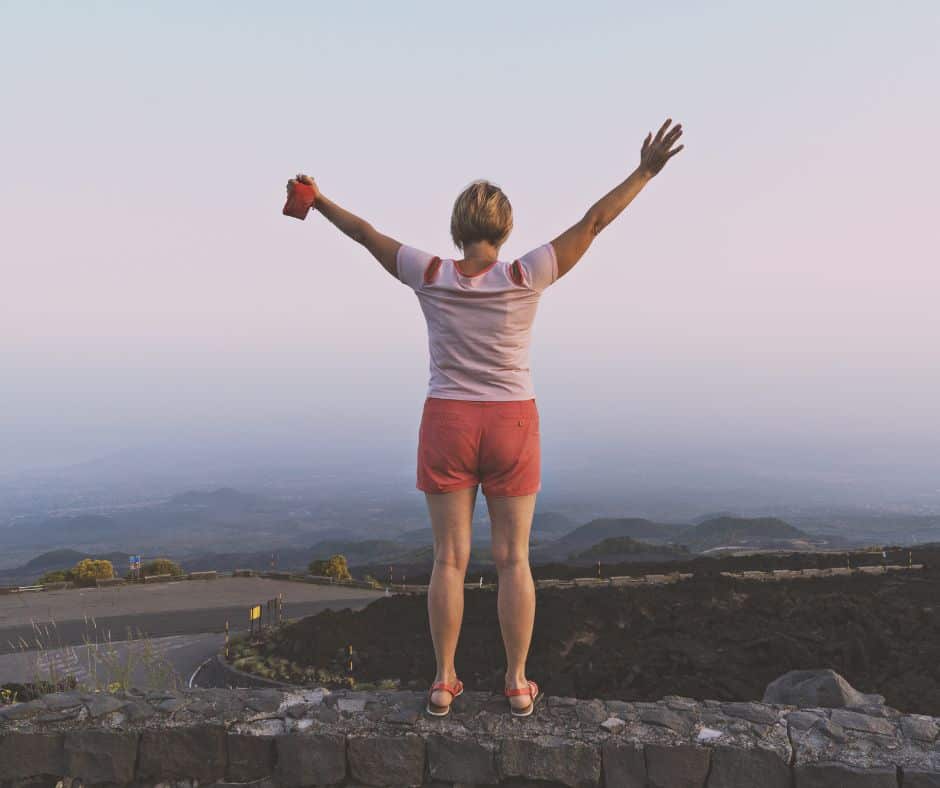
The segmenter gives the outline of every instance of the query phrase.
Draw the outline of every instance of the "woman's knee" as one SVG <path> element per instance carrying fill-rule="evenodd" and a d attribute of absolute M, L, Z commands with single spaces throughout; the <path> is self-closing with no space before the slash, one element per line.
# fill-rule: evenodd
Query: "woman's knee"
<path fill-rule="evenodd" d="M 446 548 L 435 550 L 434 559 L 434 564 L 443 568 L 456 570 L 465 574 L 469 563 L 469 551 L 465 551 L 460 549 Z"/>
<path fill-rule="evenodd" d="M 493 559 L 498 573 L 529 568 L 529 557 L 527 549 L 520 549 L 509 547 L 493 548 Z"/>

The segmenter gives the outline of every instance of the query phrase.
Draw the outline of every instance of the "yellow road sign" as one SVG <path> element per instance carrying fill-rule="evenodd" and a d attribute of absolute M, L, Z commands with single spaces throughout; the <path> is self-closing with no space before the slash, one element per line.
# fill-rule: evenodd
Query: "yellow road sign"
<path fill-rule="evenodd" d="M 250 608 L 249 613 L 249 617 L 250 621 L 257 620 L 261 618 L 261 605 L 257 605 Z"/>

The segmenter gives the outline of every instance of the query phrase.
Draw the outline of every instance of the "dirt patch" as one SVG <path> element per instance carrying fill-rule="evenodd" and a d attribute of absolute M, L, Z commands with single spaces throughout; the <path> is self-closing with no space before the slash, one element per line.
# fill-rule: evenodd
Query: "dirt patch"
<path fill-rule="evenodd" d="M 790 669 L 833 668 L 862 692 L 884 694 L 887 704 L 908 712 L 940 715 L 940 569 L 930 567 L 914 574 L 840 577 L 763 583 L 712 576 L 695 578 L 669 587 L 545 589 L 538 592 L 535 628 L 527 670 L 551 695 L 654 701 L 667 694 L 727 700 L 761 699 L 766 684 Z M 353 650 L 353 676 L 360 682 L 400 679 L 402 686 L 424 688 L 433 679 L 435 668 L 424 595 L 383 597 L 360 611 L 327 611 L 287 626 L 266 645 L 269 653 L 302 666 L 333 671 L 348 671 L 350 645 Z M 457 671 L 469 688 L 501 690 L 505 661 L 496 612 L 497 592 L 489 590 L 466 591 L 464 619 L 456 656 Z"/>

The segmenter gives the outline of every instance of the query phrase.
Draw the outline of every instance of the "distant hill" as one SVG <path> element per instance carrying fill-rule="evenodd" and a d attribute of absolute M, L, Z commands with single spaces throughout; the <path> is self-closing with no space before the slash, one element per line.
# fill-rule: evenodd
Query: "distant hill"
<path fill-rule="evenodd" d="M 557 512 L 538 512 L 533 515 L 532 534 L 536 536 L 543 536 L 547 537 L 557 535 L 562 535 L 571 531 L 576 527 L 576 524 L 567 517 Z"/>
<path fill-rule="evenodd" d="M 398 535 L 397 540 L 400 544 L 409 545 L 433 544 L 433 536 L 430 524 L 429 526 L 407 531 Z"/>
<path fill-rule="evenodd" d="M 738 513 L 730 511 L 718 511 L 699 516 L 689 521 L 694 525 L 698 525 L 707 521 L 722 518 L 737 518 L 741 517 Z"/>
<path fill-rule="evenodd" d="M 40 571 L 40 572 L 67 568 L 71 568 L 76 563 L 86 557 L 86 555 L 78 551 L 67 549 L 61 549 L 45 552 L 35 557 L 17 569 L 19 570 Z"/>
<path fill-rule="evenodd" d="M 429 545 L 407 551 L 381 561 L 365 562 L 358 564 L 349 563 L 355 577 L 368 572 L 383 581 L 387 579 L 387 566 L 391 565 L 393 569 L 393 582 L 401 582 L 402 573 L 417 572 L 425 577 L 433 563 L 433 546 Z M 473 574 L 475 568 L 485 567 L 490 569 L 493 565 L 492 548 L 487 544 L 471 546 L 469 564 L 469 575 Z"/>
<path fill-rule="evenodd" d="M 538 546 L 540 556 L 544 553 L 559 557 L 566 557 L 571 553 L 585 550 L 605 539 L 627 537 L 649 541 L 667 543 L 675 541 L 685 526 L 660 523 L 641 518 L 597 518 L 577 528 L 551 543 Z"/>
<path fill-rule="evenodd" d="M 545 541 L 552 540 L 574 529 L 575 525 L 570 519 L 557 512 L 536 512 L 533 517 L 531 533 L 533 541 Z M 429 545 L 433 543 L 433 535 L 430 525 L 424 527 L 407 531 L 398 535 L 396 539 L 405 545 Z M 472 537 L 474 543 L 481 542 L 489 542 L 491 538 L 490 528 L 488 525 L 481 528 L 479 524 L 475 524 Z"/>
<path fill-rule="evenodd" d="M 26 585 L 34 583 L 40 576 L 50 571 L 70 569 L 78 562 L 86 558 L 104 559 L 111 561 L 117 573 L 123 573 L 127 571 L 129 554 L 121 552 L 110 552 L 106 553 L 77 551 L 66 549 L 60 549 L 43 553 L 35 557 L 21 566 L 0 570 L 0 585 Z"/>
<path fill-rule="evenodd" d="M 684 530 L 676 540 L 697 553 L 719 547 L 732 546 L 766 547 L 789 546 L 796 542 L 810 543 L 814 540 L 809 534 L 777 518 L 770 517 L 758 518 L 744 518 L 723 516 L 706 521 Z"/>
<path fill-rule="evenodd" d="M 103 559 L 111 562 L 117 571 L 126 571 L 130 554 L 118 551 L 105 553 L 76 551 L 67 549 L 60 549 L 47 552 L 39 555 L 17 569 L 26 572 L 41 572 L 72 568 L 77 562 L 87 558 Z"/>
<path fill-rule="evenodd" d="M 572 554 L 568 559 L 574 561 L 604 561 L 608 562 L 632 560 L 654 561 L 659 560 L 670 560 L 689 557 L 689 550 L 683 546 L 665 545 L 657 545 L 644 542 L 628 537 L 613 537 L 604 540 L 581 552 Z"/>

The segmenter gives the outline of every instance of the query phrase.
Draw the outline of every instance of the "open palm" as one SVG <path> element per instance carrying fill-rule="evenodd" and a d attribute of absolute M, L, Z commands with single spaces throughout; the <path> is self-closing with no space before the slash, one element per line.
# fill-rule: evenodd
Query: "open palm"
<path fill-rule="evenodd" d="M 668 127 L 673 122 L 668 118 L 661 127 L 654 138 L 651 131 L 644 141 L 641 151 L 641 167 L 651 175 L 656 175 L 663 167 L 669 159 L 683 149 L 685 145 L 680 145 L 674 149 L 670 150 L 671 146 L 678 140 L 682 133 L 681 124 L 677 124 L 667 131 Z"/>

